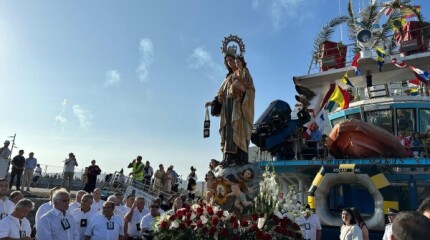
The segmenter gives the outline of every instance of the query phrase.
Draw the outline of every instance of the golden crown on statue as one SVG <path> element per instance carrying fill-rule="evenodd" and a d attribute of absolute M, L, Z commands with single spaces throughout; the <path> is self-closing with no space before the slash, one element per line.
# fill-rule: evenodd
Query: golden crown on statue
<path fill-rule="evenodd" d="M 234 35 L 230 34 L 227 38 L 226 36 L 222 42 L 222 44 L 221 49 L 223 54 L 231 56 L 236 57 L 238 56 L 243 57 L 245 52 L 245 46 L 241 38 L 236 35 Z M 230 45 L 228 44 L 232 42 L 233 42 L 237 44 L 238 45 Z M 239 46 L 239 54 L 237 53 L 237 49 Z"/>

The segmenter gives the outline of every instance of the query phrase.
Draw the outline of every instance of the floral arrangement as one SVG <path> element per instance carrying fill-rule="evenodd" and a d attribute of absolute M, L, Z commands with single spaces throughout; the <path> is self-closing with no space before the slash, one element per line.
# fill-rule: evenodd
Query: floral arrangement
<path fill-rule="evenodd" d="M 274 240 L 281 239 L 290 240 L 303 239 L 301 234 L 300 227 L 293 221 L 300 212 L 300 206 L 293 204 L 295 196 L 294 188 L 289 188 L 289 192 L 280 199 L 279 185 L 275 182 L 275 175 L 267 167 L 260 184 L 260 192 L 255 201 L 255 212 L 249 215 L 240 216 L 223 210 L 219 207 L 206 204 L 202 202 L 177 210 L 175 214 L 163 214 L 154 224 L 155 239 L 160 240 L 211 240 L 215 239 L 236 240 L 242 239 L 253 240 Z"/>

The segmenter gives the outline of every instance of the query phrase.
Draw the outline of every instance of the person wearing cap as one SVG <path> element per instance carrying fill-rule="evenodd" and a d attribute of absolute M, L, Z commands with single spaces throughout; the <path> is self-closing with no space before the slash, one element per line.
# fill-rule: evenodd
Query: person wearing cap
<path fill-rule="evenodd" d="M 396 216 L 399 212 L 399 211 L 393 208 L 388 208 L 388 219 L 389 223 L 386 225 L 385 230 L 383 237 L 383 240 L 391 240 L 392 230 L 392 224 Z"/>
<path fill-rule="evenodd" d="M 2 178 L 1 180 L 0 178 L 0 220 L 4 218 L 13 212 L 15 205 L 7 196 L 8 196 L 9 185 L 7 179 Z"/>
<path fill-rule="evenodd" d="M 305 209 L 302 212 L 302 216 L 299 216 L 296 220 L 296 222 L 300 227 L 304 240 L 319 240 L 321 239 L 322 229 L 318 216 L 312 212 L 309 205 L 306 205 Z"/>
<path fill-rule="evenodd" d="M 5 171 L 0 172 L 0 178 L 5 178 L 7 174 L 9 167 L 9 160 L 11 152 L 9 148 L 10 142 L 11 141 L 7 140 L 4 142 L 4 146 L 1 148 L 0 149 L 0 160 L 4 165 L 4 169 Z"/>
<path fill-rule="evenodd" d="M 32 181 L 34 169 L 36 168 L 37 164 L 37 160 L 38 159 L 34 158 L 34 153 L 32 152 L 29 153 L 29 159 L 28 157 L 25 161 L 24 168 L 23 183 L 23 187 L 26 187 L 26 191 L 30 191 L 30 185 Z"/>
<path fill-rule="evenodd" d="M 22 174 L 24 170 L 25 160 L 24 154 L 24 150 L 19 150 L 19 154 L 15 156 L 11 162 L 12 166 L 12 169 L 10 178 L 9 189 L 11 189 L 16 176 L 17 177 L 16 186 L 16 190 L 20 190 L 21 178 Z"/>

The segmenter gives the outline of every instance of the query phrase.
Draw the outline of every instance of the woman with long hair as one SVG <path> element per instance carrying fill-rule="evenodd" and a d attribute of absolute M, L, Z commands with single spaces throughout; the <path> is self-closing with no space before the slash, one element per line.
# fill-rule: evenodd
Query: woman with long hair
<path fill-rule="evenodd" d="M 363 239 L 364 240 L 369 240 L 369 231 L 365 222 L 360 213 L 358 209 L 354 207 L 351 208 L 351 209 L 356 220 L 358 225 L 362 231 Z"/>
<path fill-rule="evenodd" d="M 343 223 L 341 227 L 340 238 L 338 239 L 343 240 L 363 240 L 362 232 L 360 228 L 357 224 L 357 222 L 351 209 L 349 208 L 346 208 L 342 209 L 342 214 L 341 216 Z"/>

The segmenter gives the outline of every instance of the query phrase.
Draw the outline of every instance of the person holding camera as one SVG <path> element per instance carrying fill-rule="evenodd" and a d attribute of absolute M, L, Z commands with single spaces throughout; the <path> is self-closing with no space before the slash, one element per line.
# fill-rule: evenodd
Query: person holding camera
<path fill-rule="evenodd" d="M 61 185 L 62 189 L 65 185 L 66 181 L 68 181 L 67 191 L 70 192 L 74 175 L 74 172 L 75 166 L 79 166 L 78 165 L 75 155 L 73 153 L 69 153 L 69 158 L 67 159 L 65 159 L 64 172 L 63 180 Z"/>

